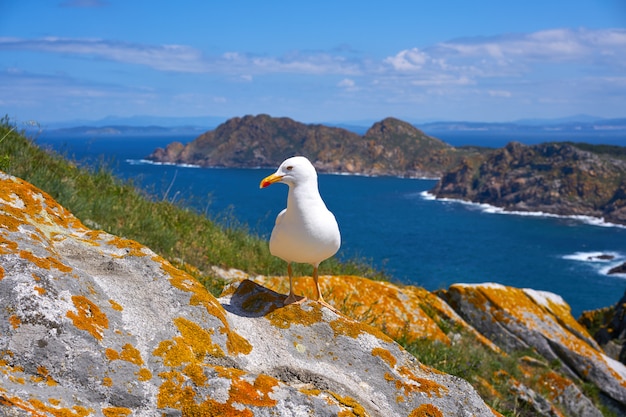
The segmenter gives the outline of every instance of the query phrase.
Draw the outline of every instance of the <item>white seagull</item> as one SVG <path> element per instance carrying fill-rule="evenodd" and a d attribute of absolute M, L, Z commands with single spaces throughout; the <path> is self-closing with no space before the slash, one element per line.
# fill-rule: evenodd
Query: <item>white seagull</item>
<path fill-rule="evenodd" d="M 302 156 L 295 156 L 284 161 L 275 173 L 263 179 L 260 184 L 260 188 L 264 188 L 274 183 L 280 182 L 288 185 L 289 189 L 287 201 L 287 208 L 282 210 L 278 215 L 270 239 L 269 246 L 271 254 L 280 258 L 287 262 L 290 285 L 289 294 L 283 304 L 300 303 L 306 298 L 296 296 L 293 291 L 292 263 L 307 263 L 313 265 L 313 276 L 316 287 L 318 301 L 334 310 L 322 297 L 318 281 L 318 268 L 320 263 L 334 255 L 340 247 L 341 239 L 339 228 L 334 215 L 327 208 L 319 193 L 316 170 L 308 159 Z"/>

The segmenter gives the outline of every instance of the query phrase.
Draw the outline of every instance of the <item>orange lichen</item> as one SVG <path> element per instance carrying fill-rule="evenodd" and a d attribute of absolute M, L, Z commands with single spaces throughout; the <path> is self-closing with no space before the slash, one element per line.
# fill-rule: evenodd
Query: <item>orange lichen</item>
<path fill-rule="evenodd" d="M 347 319 L 343 317 L 338 317 L 337 319 L 330 322 L 329 324 L 334 331 L 336 337 L 340 335 L 356 338 L 363 333 L 368 333 L 381 340 L 387 342 L 393 342 L 390 338 L 379 330 L 369 325 Z"/>
<path fill-rule="evenodd" d="M 345 315 L 351 318 L 378 328 L 389 336 L 396 339 L 402 338 L 408 342 L 419 339 L 427 339 L 449 344 L 450 340 L 439 327 L 436 321 L 425 313 L 421 307 L 423 305 L 437 305 L 436 309 L 445 309 L 440 306 L 443 302 L 435 295 L 423 289 L 415 287 L 402 287 L 387 282 L 375 281 L 355 276 L 322 276 L 320 280 L 321 291 L 325 299 Z M 255 277 L 256 282 L 280 293 L 287 293 L 289 280 L 284 277 Z M 295 291 L 308 297 L 315 297 L 312 277 L 301 277 L 294 282 Z"/>
<path fill-rule="evenodd" d="M 5 275 L 5 271 L 3 267 L 1 265 L 0 267 L 0 280 L 2 280 L 3 279 Z"/>
<path fill-rule="evenodd" d="M 142 368 L 135 374 L 138 376 L 138 380 L 141 381 L 147 381 L 151 379 L 152 379 L 152 374 L 150 370 L 146 368 Z"/>
<path fill-rule="evenodd" d="M 26 400 L 16 397 L 9 397 L 5 395 L 0 396 L 0 405 L 7 407 L 14 407 L 28 412 L 31 416 L 36 417 L 52 416 L 57 417 L 85 417 L 94 413 L 93 409 L 80 406 L 74 406 L 71 408 L 57 408 L 60 403 L 58 400 L 53 400 L 49 402 L 49 405 L 37 399 L 33 398 Z"/>
<path fill-rule="evenodd" d="M 122 351 L 120 353 L 120 357 L 121 359 L 132 363 L 139 366 L 143 365 L 145 363 L 141 357 L 141 353 L 134 347 L 130 344 L 126 344 L 122 347 Z"/>
<path fill-rule="evenodd" d="M 44 288 L 37 286 L 34 287 L 34 289 L 40 294 L 38 295 L 42 295 L 46 293 L 46 290 Z"/>
<path fill-rule="evenodd" d="M 397 359 L 393 356 L 389 350 L 378 347 L 377 347 L 372 350 L 372 355 L 380 357 L 381 359 L 387 363 L 390 367 L 394 368 L 397 362 Z"/>
<path fill-rule="evenodd" d="M 102 381 L 102 385 L 106 387 L 111 387 L 113 384 L 113 380 L 109 377 L 104 377 Z"/>
<path fill-rule="evenodd" d="M 84 296 L 73 295 L 72 300 L 77 311 L 78 312 L 68 311 L 66 315 L 73 321 L 73 323 L 78 329 L 85 330 L 98 340 L 102 340 L 104 329 L 108 329 L 108 318 L 98 307 L 98 306 Z"/>
<path fill-rule="evenodd" d="M 321 307 L 317 304 L 307 304 L 306 309 L 298 304 L 291 304 L 280 308 L 274 309 L 264 316 L 266 317 L 273 326 L 288 330 L 293 324 L 298 324 L 304 326 L 310 326 L 313 324 L 322 322 L 322 312 Z"/>
<path fill-rule="evenodd" d="M 102 409 L 103 414 L 107 417 L 122 417 L 130 415 L 133 412 L 130 409 L 122 407 L 108 407 Z"/>
<path fill-rule="evenodd" d="M 439 408 L 431 404 L 423 404 L 411 411 L 408 417 L 443 417 L 444 415 Z"/>
<path fill-rule="evenodd" d="M 139 243 L 135 241 L 129 239 L 125 239 L 117 236 L 112 236 L 110 240 L 107 241 L 107 243 L 114 246 L 118 248 L 127 250 L 127 256 L 131 256 L 140 257 L 146 256 L 146 253 L 143 251 L 145 247 Z"/>
<path fill-rule="evenodd" d="M 196 403 L 196 394 L 192 387 L 185 384 L 185 377 L 178 372 L 174 371 L 160 373 L 159 375 L 164 381 L 159 390 L 157 397 L 157 407 L 162 408 L 168 407 L 181 410 L 183 415 L 192 415 L 234 417 L 238 416 L 253 417 L 252 411 L 244 406 L 246 405 L 260 407 L 276 407 L 277 401 L 270 398 L 269 395 L 278 384 L 277 380 L 266 375 L 258 375 L 252 384 L 244 378 L 245 372 L 238 370 L 231 370 L 227 368 L 215 367 L 221 375 L 230 375 L 231 382 L 228 399 L 224 404 L 209 398 L 204 398 L 203 402 Z"/>
<path fill-rule="evenodd" d="M 13 329 L 17 329 L 20 325 L 21 324 L 21 320 L 18 316 L 14 315 L 11 315 L 9 318 L 9 322 L 13 328 Z"/>
<path fill-rule="evenodd" d="M 152 354 L 163 357 L 163 361 L 166 366 L 179 366 L 185 363 L 193 363 L 199 359 L 203 359 L 205 355 L 210 355 L 216 357 L 221 357 L 225 356 L 223 350 L 216 344 L 212 342 L 211 336 L 213 329 L 206 330 L 197 324 L 185 318 L 180 317 L 173 320 L 182 335 L 177 336 L 172 340 L 163 340 Z"/>
<path fill-rule="evenodd" d="M 350 408 L 350 410 L 343 410 L 338 413 L 338 417 L 346 417 L 351 416 L 364 417 L 369 415 L 362 406 L 354 399 L 350 397 L 346 396 L 341 396 L 338 394 L 331 391 L 324 391 L 329 394 L 342 405 L 345 407 Z"/>
<path fill-rule="evenodd" d="M 106 348 L 105 351 L 105 355 L 110 361 L 117 360 L 121 357 L 120 356 L 118 352 L 114 349 L 110 348 Z"/>
<path fill-rule="evenodd" d="M 123 311 L 123 307 L 119 304 L 113 300 L 109 300 L 109 304 L 110 303 L 112 308 L 117 311 Z"/>
<path fill-rule="evenodd" d="M 225 311 L 218 301 L 200 283 L 190 276 L 174 267 L 168 262 L 161 258 L 154 256 L 153 260 L 160 263 L 162 268 L 170 277 L 170 282 L 174 287 L 187 292 L 191 292 L 190 305 L 196 306 L 200 305 L 206 308 L 207 312 L 221 321 L 223 326 L 220 332 L 226 335 L 227 339 L 226 347 L 230 355 L 247 354 L 253 349 L 247 340 L 232 330 L 226 318 Z"/>
<path fill-rule="evenodd" d="M 22 249 L 19 253 L 20 257 L 31 262 L 41 268 L 49 270 L 53 267 L 62 272 L 71 272 L 72 268 L 63 264 L 59 260 L 52 257 L 40 257 L 36 256 L 31 252 Z"/>

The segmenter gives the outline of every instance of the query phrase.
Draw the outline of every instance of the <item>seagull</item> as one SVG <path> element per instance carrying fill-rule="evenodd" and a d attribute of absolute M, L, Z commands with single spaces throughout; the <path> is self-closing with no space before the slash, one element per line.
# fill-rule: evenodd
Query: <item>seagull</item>
<path fill-rule="evenodd" d="M 295 296 L 293 289 L 293 282 L 292 263 L 306 263 L 313 266 L 313 278 L 315 283 L 317 295 L 317 301 L 335 311 L 322 297 L 318 280 L 318 268 L 320 263 L 334 255 L 340 247 L 341 239 L 339 228 L 334 215 L 327 208 L 319 193 L 316 170 L 308 159 L 302 156 L 296 156 L 285 160 L 279 167 L 276 172 L 263 179 L 260 184 L 260 188 L 264 188 L 274 183 L 282 183 L 287 184 L 289 188 L 287 201 L 287 207 L 278 214 L 269 242 L 270 253 L 286 261 L 290 286 L 289 294 L 285 300 L 284 305 L 303 302 L 306 298 Z"/>

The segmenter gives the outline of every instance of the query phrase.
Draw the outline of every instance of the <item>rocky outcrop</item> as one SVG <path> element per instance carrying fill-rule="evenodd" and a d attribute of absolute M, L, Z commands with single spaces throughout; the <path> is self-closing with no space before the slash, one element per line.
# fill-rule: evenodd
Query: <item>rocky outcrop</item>
<path fill-rule="evenodd" d="M 609 222 L 626 224 L 626 161 L 613 157 L 609 154 L 586 151 L 565 143 L 550 143 L 528 146 L 517 143 L 510 143 L 506 147 L 493 151 L 483 158 L 468 158 L 445 174 L 431 192 L 438 198 L 451 198 L 490 204 L 511 211 L 537 211 L 560 215 L 583 215 L 603 218 Z"/>
<path fill-rule="evenodd" d="M 494 284 L 481 284 L 477 285 L 455 284 L 442 294 L 443 298 L 471 325 L 504 350 L 510 352 L 515 350 L 532 348 L 550 362 L 559 364 L 559 369 L 572 378 L 588 381 L 599 387 L 603 392 L 618 404 L 626 405 L 626 367 L 606 355 L 595 341 L 587 332 L 570 314 L 569 306 L 559 297 L 554 294 L 527 289 L 517 289 Z"/>
<path fill-rule="evenodd" d="M 605 402 L 619 414 L 625 412 L 626 367 L 607 356 L 589 334 L 571 315 L 570 308 L 561 297 L 547 292 L 507 287 L 496 284 L 454 285 L 447 290 L 438 292 L 439 296 L 420 288 L 345 276 L 324 276 L 320 278 L 323 297 L 345 314 L 374 326 L 395 338 L 407 341 L 427 340 L 435 344 L 481 344 L 501 357 L 521 351 L 532 352 L 543 359 L 539 360 L 524 356 L 519 364 L 519 375 L 515 376 L 499 371 L 492 375 L 485 375 L 470 382 L 486 396 L 497 402 L 504 401 L 493 385 L 504 386 L 531 409 L 534 415 L 551 416 L 601 416 L 602 414 L 579 386 L 582 380 L 595 385 L 608 397 Z M 214 272 L 224 279 L 232 281 L 251 280 L 284 294 L 288 292 L 288 280 L 283 277 L 250 276 L 240 271 L 226 271 L 216 268 Z M 310 297 L 314 296 L 312 277 L 302 277 L 295 280 L 295 292 Z"/>
<path fill-rule="evenodd" d="M 593 337 L 606 353 L 612 358 L 626 365 L 626 292 L 619 301 L 614 306 L 608 307 L 598 310 L 584 312 L 579 320 L 580 323 L 593 331 Z"/>
<path fill-rule="evenodd" d="M 14 177 L 0 174 L 0 403 L 0 415 L 67 416 L 298 416 L 302 415 L 419 416 L 496 415 L 467 382 L 424 366 L 377 328 L 352 320 L 310 301 L 301 305 L 281 306 L 285 297 L 247 279 L 231 285 L 219 300 L 213 297 L 194 279 L 138 243 L 88 228 L 42 191 Z"/>
<path fill-rule="evenodd" d="M 164 163 L 191 164 L 209 167 L 276 167 L 286 158 L 296 155 L 303 155 L 309 158 L 319 171 L 372 175 L 390 175 L 408 177 L 438 177 L 461 156 L 470 152 L 454 148 L 435 138 L 429 136 L 408 123 L 392 118 L 385 119 L 375 124 L 362 136 L 344 129 L 315 124 L 303 124 L 288 118 L 276 118 L 264 115 L 230 119 L 213 130 L 205 133 L 186 145 L 176 142 L 170 144 L 165 148 L 156 149 L 147 159 Z"/>

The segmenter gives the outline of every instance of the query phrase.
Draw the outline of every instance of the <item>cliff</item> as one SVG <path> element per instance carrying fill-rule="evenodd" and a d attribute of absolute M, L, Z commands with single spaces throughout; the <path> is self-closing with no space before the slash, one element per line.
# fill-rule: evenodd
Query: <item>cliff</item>
<path fill-rule="evenodd" d="M 409 124 L 393 118 L 388 118 L 376 123 L 362 136 L 344 129 L 315 124 L 307 125 L 288 118 L 274 118 L 267 115 L 259 115 L 230 119 L 213 130 L 205 133 L 186 145 L 178 142 L 171 143 L 165 149 L 157 148 L 147 159 L 158 162 L 168 163 L 191 164 L 208 167 L 276 167 L 286 158 L 296 155 L 307 156 L 319 171 L 363 174 L 370 175 L 390 175 L 412 177 L 439 177 L 445 168 L 450 166 L 469 151 L 456 149 L 435 138 L 431 137 Z"/>
<path fill-rule="evenodd" d="M 312 301 L 283 307 L 286 280 L 282 277 L 248 276 L 241 271 L 215 271 L 232 282 L 217 299 L 192 277 L 136 242 L 88 228 L 44 192 L 19 179 L 0 173 L 0 381 L 0 414 L 20 416 L 229 416 L 291 416 L 295 415 L 416 416 L 501 415 L 482 400 L 503 411 L 525 409 L 529 415 L 572 416 L 601 416 L 598 400 L 580 388 L 584 382 L 597 387 L 605 404 L 619 412 L 626 412 L 626 366 L 607 357 L 582 326 L 572 318 L 567 304 L 555 294 L 490 284 L 453 286 L 436 294 L 423 289 L 351 276 L 321 276 L 323 295 L 342 313 L 336 313 Z M 470 383 L 422 364 L 392 339 L 402 340 L 407 348 L 423 342 L 439 352 L 455 347 L 459 353 L 481 348 L 495 357 L 492 373 L 468 377 Z M 310 277 L 297 278 L 297 292 L 306 293 L 312 289 Z M 501 366 L 521 349 L 526 352 L 507 372 Z M 461 353 L 444 361 L 474 361 Z"/>
<path fill-rule="evenodd" d="M 602 218 L 611 223 L 626 224 L 626 160 L 607 153 L 587 151 L 568 143 L 550 143 L 528 146 L 517 143 L 510 143 L 505 147 L 476 158 L 467 158 L 444 174 L 431 192 L 438 198 L 451 198 L 490 204 L 511 211 L 538 211 L 560 215 L 582 215 Z"/>

